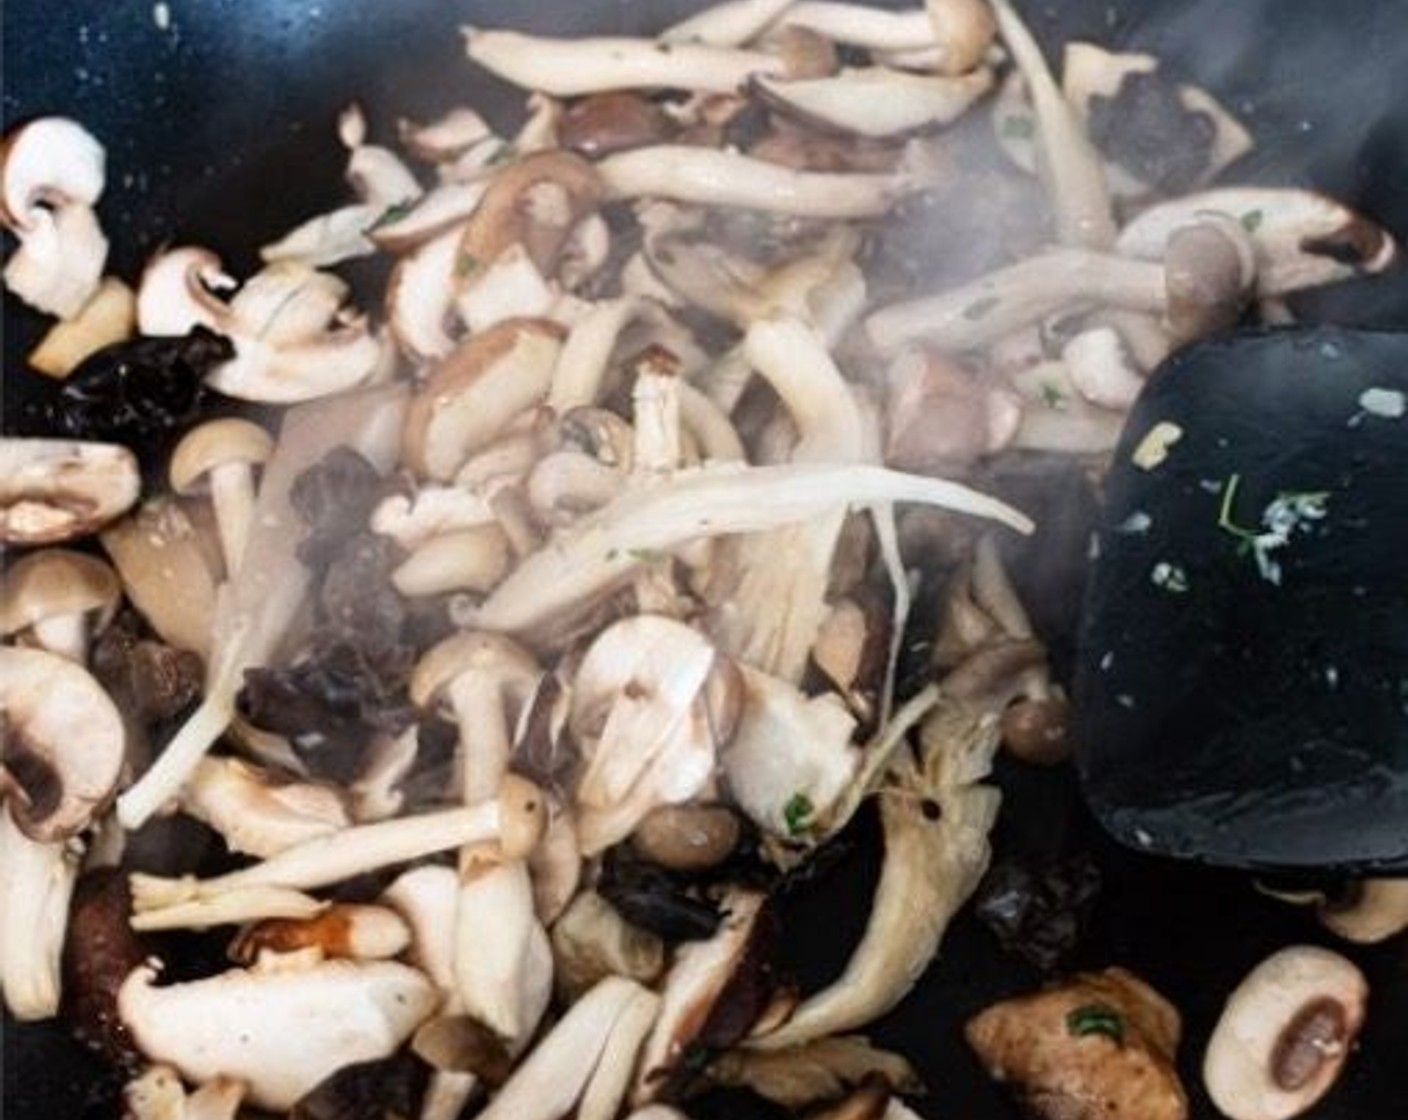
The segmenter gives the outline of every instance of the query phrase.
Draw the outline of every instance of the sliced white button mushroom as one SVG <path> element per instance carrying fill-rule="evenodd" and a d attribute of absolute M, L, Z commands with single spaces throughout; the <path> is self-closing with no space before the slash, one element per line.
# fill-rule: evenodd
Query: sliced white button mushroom
<path fill-rule="evenodd" d="M 264 429 L 251 421 L 234 416 L 208 422 L 193 429 L 184 436 L 173 451 L 168 468 L 171 485 L 178 494 L 189 495 L 208 488 L 214 509 L 228 579 L 236 573 L 244 551 L 254 507 L 254 470 L 268 461 L 273 452 L 274 440 Z"/>
<path fill-rule="evenodd" d="M 16 295 L 41 311 L 66 319 L 78 314 L 98 290 L 109 247 L 92 209 L 105 185 L 105 153 L 100 143 L 77 122 L 61 117 L 44 117 L 29 122 L 8 133 L 0 150 L 0 219 L 21 241 L 4 270 L 4 282 Z"/>
<path fill-rule="evenodd" d="M 417 158 L 430 163 L 449 162 L 475 144 L 494 136 L 492 128 L 476 110 L 466 106 L 455 106 L 433 121 L 423 124 L 404 119 L 398 121 L 398 135 L 404 146 Z"/>
<path fill-rule="evenodd" d="M 203 757 L 181 795 L 182 810 L 219 832 L 232 852 L 267 858 L 311 839 L 334 833 L 352 824 L 341 795 L 330 787 L 308 782 L 287 781 L 234 757 Z"/>
<path fill-rule="evenodd" d="M 240 1079 L 248 1085 L 250 1103 L 277 1111 L 286 1110 L 328 1076 L 347 1065 L 384 1058 L 392 1054 L 436 1006 L 436 990 L 421 972 L 399 963 L 334 960 L 292 970 L 256 971 L 235 970 L 205 979 L 157 987 L 157 967 L 150 964 L 134 971 L 118 992 L 119 1012 L 136 1045 L 151 1059 L 171 1064 L 188 1080 L 202 1084 L 220 1076 Z"/>
<path fill-rule="evenodd" d="M 48 544 L 71 540 L 94 532 L 129 509 L 137 501 L 141 482 L 135 458 L 129 450 L 116 444 L 50 439 L 4 437 L 0 442 L 0 543 L 20 545 Z"/>
<path fill-rule="evenodd" d="M 29 838 L 14 820 L 15 798 L 11 795 L 8 805 L 0 804 L 0 993 L 9 1012 L 22 1021 L 51 1018 L 58 1013 L 61 995 L 61 964 L 70 900 L 79 872 L 80 852 L 61 841 L 40 841 Z"/>
<path fill-rule="evenodd" d="M 6 572 L 0 595 L 0 635 L 56 653 L 80 664 L 86 663 L 89 638 L 103 629 L 113 616 L 121 598 L 121 585 L 115 572 L 106 562 L 87 554 L 55 547 L 32 552 L 19 559 Z"/>
<path fill-rule="evenodd" d="M 735 93 L 755 74 L 785 74 L 785 59 L 765 52 L 719 48 L 689 43 L 663 43 L 652 39 L 578 37 L 562 39 L 530 35 L 512 31 L 464 27 L 468 58 L 497 76 L 522 87 L 564 98 L 602 91 L 644 88 L 690 89 L 718 93 Z"/>
<path fill-rule="evenodd" d="M 398 212 L 373 226 L 368 235 L 377 247 L 393 253 L 402 253 L 424 244 L 449 229 L 460 226 L 476 211 L 489 188 L 491 180 L 486 178 L 469 182 L 446 183 L 431 190 L 403 213 Z"/>
<path fill-rule="evenodd" d="M 1316 947 L 1295 945 L 1270 956 L 1249 973 L 1230 996 L 1208 1044 L 1203 1067 L 1204 1082 L 1215 1105 L 1232 1120 L 1287 1120 L 1310 1109 L 1336 1081 L 1364 1022 L 1369 987 L 1361 971 L 1343 956 Z"/>
<path fill-rule="evenodd" d="M 610 155 L 597 166 L 613 199 L 662 198 L 700 205 L 741 207 L 781 214 L 836 219 L 871 217 L 887 213 L 906 195 L 923 188 L 923 177 L 906 171 L 887 173 L 801 171 L 731 151 L 676 145 L 658 145 Z"/>
<path fill-rule="evenodd" d="M 46 842 L 72 837 L 85 829 L 114 795 L 123 764 L 126 738 L 121 716 L 106 692 L 84 668 L 61 656 L 40 650 L 0 647 L 0 708 L 6 732 L 0 771 L 9 787 L 8 808 L 18 826 L 33 839 Z"/>
<path fill-rule="evenodd" d="M 883 67 L 843 69 L 833 77 L 786 82 L 767 78 L 756 78 L 752 87 L 762 93 L 767 104 L 807 125 L 870 138 L 888 138 L 947 124 L 957 119 L 992 87 L 991 71 L 979 70 L 957 77 L 912 74 Z"/>

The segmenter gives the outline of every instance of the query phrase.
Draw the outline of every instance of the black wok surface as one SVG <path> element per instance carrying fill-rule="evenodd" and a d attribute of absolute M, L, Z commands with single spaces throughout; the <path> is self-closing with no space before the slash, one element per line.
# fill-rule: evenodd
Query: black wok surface
<path fill-rule="evenodd" d="M 651 0 L 543 0 L 522 4 L 444 0 L 169 0 L 170 26 L 163 30 L 146 0 L 9 0 L 4 9 L 4 126 L 38 113 L 61 112 L 82 120 L 108 146 L 110 183 L 100 210 L 114 247 L 113 268 L 130 277 L 143 258 L 163 242 L 193 239 L 221 251 L 237 275 L 253 261 L 253 248 L 341 197 L 341 156 L 331 128 L 337 110 L 354 97 L 369 109 L 376 136 L 400 115 L 425 118 L 461 100 L 508 115 L 520 100 L 467 68 L 455 26 L 467 20 L 558 32 L 655 30 L 698 3 Z M 1219 94 L 1251 126 L 1260 144 L 1239 178 L 1313 184 L 1358 205 L 1408 240 L 1408 6 L 1401 0 L 1049 0 L 1021 5 L 1046 44 L 1077 36 L 1152 51 Z M 1104 838 L 1080 806 L 1070 772 L 1040 773 L 1004 763 L 997 776 L 1008 798 L 997 834 L 998 854 L 1094 853 L 1105 882 L 1077 966 L 1123 964 L 1138 971 L 1178 1004 L 1185 1017 L 1182 1069 L 1199 1119 L 1216 1117 L 1197 1076 L 1203 1045 L 1227 991 L 1262 956 L 1293 941 L 1330 943 L 1311 918 L 1255 893 L 1244 876 L 1132 855 Z M 1017 1114 L 1005 1095 L 989 1084 L 960 1040 L 960 1024 L 979 1007 L 1040 981 L 1031 967 L 1002 953 L 989 933 L 968 916 L 953 924 L 939 961 L 908 1000 L 871 1033 L 913 1058 L 932 1089 L 918 1110 L 933 1117 L 1003 1120 Z M 1392 1120 L 1408 1112 L 1408 945 L 1401 939 L 1370 951 L 1350 951 L 1370 975 L 1374 993 L 1362 1048 L 1333 1094 L 1309 1115 L 1319 1120 Z M 19 1028 L 6 1021 L 4 1033 L 4 1114 L 12 1120 L 116 1116 L 111 1079 L 55 1025 Z M 832 975 L 859 934 L 877 862 L 873 821 L 861 821 L 836 866 L 787 903 L 791 953 L 803 983 L 817 986 Z M 1304 300 L 1308 313 L 1331 322 L 1408 326 L 1408 284 L 1401 274 Z M 35 381 L 20 359 L 42 324 L 5 295 L 5 425 Z M 1069 642 L 1070 603 L 1034 605 L 1055 645 Z M 1016 562 L 1023 581 L 1039 587 L 1049 538 Z M 746 1115 L 724 1104 L 709 1115 Z"/>

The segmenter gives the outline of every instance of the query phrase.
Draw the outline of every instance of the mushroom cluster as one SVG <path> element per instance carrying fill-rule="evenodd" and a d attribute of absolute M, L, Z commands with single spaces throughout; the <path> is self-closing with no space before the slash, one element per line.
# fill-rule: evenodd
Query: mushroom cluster
<path fill-rule="evenodd" d="M 94 209 L 103 188 L 103 148 L 74 121 L 40 119 L 7 136 L 0 162 L 0 216 L 19 239 L 4 282 L 57 321 L 31 361 L 61 385 L 47 436 L 0 442 L 0 543 L 9 551 L 0 625 L 0 974 L 6 1005 L 21 1020 L 58 1015 L 128 1068 L 130 1116 L 318 1115 L 373 1081 L 409 1095 L 397 1114 L 520 1120 L 678 1118 L 701 1086 L 745 1084 L 808 1116 L 905 1118 L 914 1071 L 856 1033 L 906 998 L 986 872 L 1001 795 L 987 780 L 999 748 L 1023 764 L 1056 765 L 1070 753 L 1067 700 L 1001 557 L 1032 520 L 975 482 L 990 464 L 1030 451 L 1063 454 L 1097 476 L 1146 374 L 1176 347 L 1262 313 L 1296 290 L 1388 266 L 1394 242 L 1366 219 L 1308 190 L 1211 185 L 1252 140 L 1209 95 L 1165 81 L 1155 60 L 1071 43 L 1060 82 L 1007 0 L 934 0 L 899 12 L 828 0 L 727 0 L 653 37 L 563 39 L 465 28 L 468 61 L 528 93 L 523 123 L 502 132 L 467 104 L 399 130 L 399 149 L 373 143 L 355 106 L 337 122 L 353 198 L 263 248 L 261 269 L 239 282 L 201 245 L 162 248 L 131 286 L 110 275 Z M 1159 1088 L 1159 1117 L 1185 1115 L 1172 1061 L 1178 1016 L 1135 978 L 1115 970 L 1019 1007 L 1020 1035 L 1056 1021 L 1058 1037 L 992 1061 L 1058 1108 L 1144 1077 Z M 886 852 L 863 936 L 834 982 L 803 997 L 778 970 L 776 890 L 871 799 L 878 807 Z M 936 290 L 917 297 L 876 248 L 927 211 L 963 209 L 996 178 L 1029 199 L 1035 237 L 1002 245 L 994 267 L 937 266 Z M 147 937 L 176 929 L 221 939 L 230 968 L 169 983 Z M 359 308 L 334 266 L 374 254 L 389 265 L 382 304 Z M 1334 1070 L 1301 1070 L 1318 1018 L 1271 1075 L 1286 1091 L 1320 1092 Z M 1371 885 L 1376 916 L 1326 918 L 1369 939 L 1403 924 L 1395 888 Z M 151 838 L 179 817 L 219 852 L 150 860 Z M 1208 1057 L 1213 1093 L 1245 1091 L 1225 1043 Z M 996 1010 L 969 1029 L 985 1056 L 1010 1046 Z M 1144 131 L 1153 120 L 1187 143 L 1170 165 Z M 1237 995 L 1226 1030 L 1263 1011 Z M 1360 1011 L 1347 1010 L 1336 1039 L 1348 1046 Z M 930 660 L 904 667 L 916 630 Z"/>

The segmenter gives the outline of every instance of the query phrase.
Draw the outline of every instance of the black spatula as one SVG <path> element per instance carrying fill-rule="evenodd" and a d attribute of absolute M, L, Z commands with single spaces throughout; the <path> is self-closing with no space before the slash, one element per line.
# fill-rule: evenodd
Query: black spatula
<path fill-rule="evenodd" d="M 1408 334 L 1316 327 L 1238 335 L 1188 348 L 1157 371 L 1131 413 L 1111 469 L 1085 606 L 1076 683 L 1082 783 L 1094 812 L 1117 839 L 1151 852 L 1239 867 L 1408 872 Z"/>

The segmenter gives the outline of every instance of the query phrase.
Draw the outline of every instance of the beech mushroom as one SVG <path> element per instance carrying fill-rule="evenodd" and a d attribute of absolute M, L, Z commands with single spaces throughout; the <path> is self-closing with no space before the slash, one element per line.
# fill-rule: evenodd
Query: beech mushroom
<path fill-rule="evenodd" d="M 0 992 L 10 1013 L 23 1022 L 51 1018 L 59 1012 L 61 989 L 61 958 L 67 926 L 69 903 L 79 872 L 79 852 L 62 841 L 33 840 L 16 820 L 17 799 L 12 793 L 0 808 Z"/>
<path fill-rule="evenodd" d="M 62 655 L 79 664 L 86 664 L 90 637 L 104 629 L 115 613 L 122 594 L 117 575 L 108 564 L 90 555 L 58 548 L 48 548 L 29 553 L 14 563 L 6 572 L 0 596 L 0 636 Z"/>
<path fill-rule="evenodd" d="M 49 439 L 6 437 L 0 440 L 0 542 L 11 545 L 38 545 L 67 541 L 92 533 L 122 514 L 136 502 L 141 485 L 135 457 L 127 448 L 115 444 Z"/>
<path fill-rule="evenodd" d="M 0 774 L 8 788 L 8 808 L 17 825 L 32 839 L 44 842 L 66 839 L 84 831 L 114 795 L 123 764 L 126 737 L 120 713 L 97 681 L 81 666 L 64 657 L 40 650 L 5 647 L 0 648 L 0 707 L 7 725 Z"/>
<path fill-rule="evenodd" d="M 1369 986 L 1360 970 L 1343 956 L 1312 946 L 1291 946 L 1272 955 L 1255 967 L 1230 995 L 1210 1039 L 1203 1066 L 1204 1083 L 1215 1105 L 1232 1120 L 1287 1120 L 1308 1110 L 1328 1091 L 1338 1077 L 1363 1025 Z"/>
<path fill-rule="evenodd" d="M 283 1112 L 335 1071 L 348 1065 L 389 1056 L 436 1007 L 435 989 L 422 973 L 392 961 L 360 962 L 332 960 L 312 964 L 281 966 L 276 963 L 167 986 L 156 986 L 159 965 L 149 964 L 134 971 L 123 985 L 118 1000 L 122 1017 L 136 1044 L 148 1058 L 172 1065 L 188 1080 L 200 1085 L 222 1075 L 246 1082 L 251 1104 Z"/>
<path fill-rule="evenodd" d="M 269 461 L 275 442 L 266 431 L 251 421 L 231 417 L 208 422 L 191 430 L 177 445 L 171 456 L 168 471 L 172 487 L 178 494 L 189 495 L 208 488 L 214 508 L 228 578 L 236 572 L 243 555 L 254 506 L 254 469 Z"/>
<path fill-rule="evenodd" d="M 436 536 L 421 544 L 392 574 L 392 583 L 402 595 L 412 598 L 437 595 L 457 591 L 486 594 L 507 574 L 511 564 L 510 540 L 498 524 L 486 524 Z"/>
<path fill-rule="evenodd" d="M 671 43 L 697 43 L 714 47 L 738 47 L 750 42 L 766 29 L 791 5 L 792 0 L 723 0 L 671 26 L 661 33 L 660 40 Z"/>
<path fill-rule="evenodd" d="M 4 282 L 16 295 L 39 310 L 66 320 L 78 314 L 98 289 L 109 247 L 93 210 L 105 184 L 105 152 L 97 140 L 75 121 L 60 117 L 43 117 L 26 123 L 6 135 L 0 151 L 0 221 L 17 236 L 21 244 L 4 267 Z"/>
<path fill-rule="evenodd" d="M 207 757 L 202 759 L 182 792 L 182 810 L 219 832 L 232 852 L 267 858 L 315 837 L 329 836 L 352 823 L 342 797 L 331 787 L 282 779 L 234 757 Z"/>
<path fill-rule="evenodd" d="M 959 118 L 992 87 L 991 72 L 982 70 L 957 77 L 912 74 L 883 67 L 843 69 L 833 77 L 788 81 L 759 77 L 752 84 L 769 106 L 811 127 L 877 139 L 889 138 L 945 125 Z"/>
<path fill-rule="evenodd" d="M 838 2 L 831 0 L 800 0 L 785 11 L 780 22 L 811 29 L 835 41 L 871 50 L 894 51 L 926 49 L 935 45 L 935 28 L 927 11 L 916 8 L 894 11 L 858 3 Z"/>

